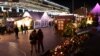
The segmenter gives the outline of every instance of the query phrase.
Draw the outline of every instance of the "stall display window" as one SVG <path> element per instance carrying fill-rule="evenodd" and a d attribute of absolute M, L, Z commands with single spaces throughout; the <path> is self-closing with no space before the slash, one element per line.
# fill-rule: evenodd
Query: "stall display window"
<path fill-rule="evenodd" d="M 64 21 L 58 21 L 58 30 L 63 30 L 64 25 Z"/>

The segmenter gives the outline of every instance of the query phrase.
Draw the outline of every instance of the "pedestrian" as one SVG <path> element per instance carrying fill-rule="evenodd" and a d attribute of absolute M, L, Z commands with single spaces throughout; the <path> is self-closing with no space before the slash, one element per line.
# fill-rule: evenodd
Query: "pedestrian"
<path fill-rule="evenodd" d="M 21 30 L 23 35 L 23 33 L 24 27 L 22 26 L 24 25 L 21 25 Z"/>
<path fill-rule="evenodd" d="M 31 56 L 33 52 L 33 48 L 34 46 L 36 53 L 37 51 L 36 47 L 37 39 L 37 35 L 36 30 L 33 30 L 30 34 L 30 38 L 29 36 L 31 47 Z"/>
<path fill-rule="evenodd" d="M 41 46 L 43 53 L 44 51 L 43 40 L 43 36 L 44 38 L 42 30 L 40 28 L 37 33 L 38 39 L 38 52 L 40 52 L 40 48 Z"/>
<path fill-rule="evenodd" d="M 14 30 L 16 39 L 19 39 L 18 34 L 19 30 L 17 26 L 15 26 Z"/>
<path fill-rule="evenodd" d="M 28 28 L 25 24 L 24 26 L 24 29 L 25 35 L 28 31 L 27 32 Z"/>

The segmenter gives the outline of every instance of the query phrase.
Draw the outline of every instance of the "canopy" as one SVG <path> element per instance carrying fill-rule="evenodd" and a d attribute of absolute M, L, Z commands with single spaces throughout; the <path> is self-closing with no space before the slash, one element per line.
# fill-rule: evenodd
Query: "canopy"
<path fill-rule="evenodd" d="M 31 18 L 36 20 L 37 19 L 41 19 L 42 16 L 44 12 L 39 12 L 27 11 L 29 12 L 25 12 L 23 16 L 24 17 L 31 17 Z"/>
<path fill-rule="evenodd" d="M 44 12 L 37 12 L 29 11 L 29 12 L 33 19 L 39 19 L 37 20 L 41 19 L 42 15 L 43 17 Z"/>

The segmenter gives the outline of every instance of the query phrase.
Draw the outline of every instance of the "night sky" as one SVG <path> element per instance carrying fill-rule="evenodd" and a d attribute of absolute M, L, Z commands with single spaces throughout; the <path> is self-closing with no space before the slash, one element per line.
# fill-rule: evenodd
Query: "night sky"
<path fill-rule="evenodd" d="M 97 2 L 100 4 L 100 0 L 74 0 L 74 9 L 77 9 L 83 6 L 84 6 L 90 9 L 94 7 Z M 50 0 L 52 1 L 65 6 L 70 8 L 71 10 L 72 8 L 72 0 Z"/>

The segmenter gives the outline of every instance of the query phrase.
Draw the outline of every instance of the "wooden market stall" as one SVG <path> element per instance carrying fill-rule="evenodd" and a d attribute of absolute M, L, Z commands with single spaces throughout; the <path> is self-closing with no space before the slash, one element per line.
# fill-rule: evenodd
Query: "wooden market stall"
<path fill-rule="evenodd" d="M 54 19 L 56 31 L 59 33 L 62 33 L 64 31 L 66 24 L 71 22 L 75 20 L 74 16 L 73 15 L 70 15 L 66 16 L 55 16 L 55 21 Z"/>

